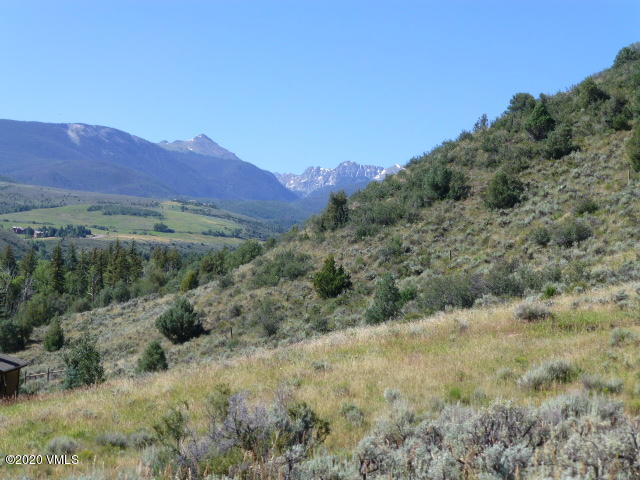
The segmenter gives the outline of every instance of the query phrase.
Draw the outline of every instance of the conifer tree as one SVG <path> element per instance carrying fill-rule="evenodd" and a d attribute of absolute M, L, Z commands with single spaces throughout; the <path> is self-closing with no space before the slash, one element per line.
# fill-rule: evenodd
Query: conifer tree
<path fill-rule="evenodd" d="M 37 264 L 37 257 L 35 249 L 32 248 L 27 251 L 23 257 L 20 262 L 20 272 L 26 279 L 32 276 L 36 268 Z"/>
<path fill-rule="evenodd" d="M 138 370 L 141 372 L 153 372 L 167 370 L 168 364 L 164 350 L 158 341 L 153 341 L 147 347 L 138 361 Z"/>
<path fill-rule="evenodd" d="M 46 333 L 44 340 L 44 346 L 45 350 L 51 352 L 59 350 L 64 346 L 64 335 L 62 327 L 59 319 L 55 318 L 51 323 Z"/>
<path fill-rule="evenodd" d="M 375 324 L 385 321 L 397 315 L 402 305 L 402 298 L 399 290 L 392 275 L 388 273 L 383 275 L 377 286 L 373 303 L 366 312 L 366 319 L 368 323 Z"/>
<path fill-rule="evenodd" d="M 64 293 L 65 287 L 65 268 L 61 244 L 60 241 L 55 248 L 50 262 L 52 287 L 54 291 L 60 294 Z"/>
<path fill-rule="evenodd" d="M 331 255 L 325 259 L 322 269 L 314 275 L 313 283 L 316 290 L 320 297 L 327 298 L 336 297 L 345 290 L 351 288 L 350 274 L 346 273 L 342 265 L 336 267 L 335 258 Z"/>

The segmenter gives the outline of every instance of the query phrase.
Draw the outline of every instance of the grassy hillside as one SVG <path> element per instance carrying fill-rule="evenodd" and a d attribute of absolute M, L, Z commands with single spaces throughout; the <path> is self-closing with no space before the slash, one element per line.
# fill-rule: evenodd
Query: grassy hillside
<path fill-rule="evenodd" d="M 60 478 L 81 472 L 106 470 L 110 479 L 129 471 L 144 471 L 145 456 L 133 447 L 115 448 L 101 441 L 105 433 L 127 435 L 150 430 L 160 415 L 176 405 L 185 405 L 194 428 L 200 432 L 206 430 L 207 400 L 217 384 L 228 383 L 233 391 L 248 390 L 253 401 L 273 399 L 276 391 L 285 386 L 331 423 L 331 433 L 325 442 L 329 452 L 345 455 L 388 409 L 383 396 L 386 389 L 398 389 L 419 412 L 437 412 L 446 404 L 459 402 L 478 407 L 486 406 L 499 399 L 511 399 L 521 404 L 538 403 L 562 393 L 594 387 L 586 378 L 621 384 L 612 396 L 625 402 L 627 411 L 635 413 L 640 407 L 637 391 L 639 370 L 635 354 L 640 327 L 637 320 L 637 283 L 580 295 L 562 296 L 546 303 L 554 316 L 538 322 L 526 322 L 515 318 L 516 304 L 445 313 L 407 323 L 345 330 L 314 340 L 275 350 L 265 350 L 219 362 L 190 363 L 162 374 L 126 379 L 114 379 L 96 388 L 65 393 L 53 393 L 2 407 L 0 452 L 41 452 L 57 437 L 68 436 L 76 440 L 81 466 L 62 468 L 34 467 L 27 470 L 35 478 Z M 580 371 L 566 384 L 555 383 L 538 391 L 518 385 L 518 378 L 548 359 L 564 359 Z M 358 421 L 344 413 L 353 406 L 362 413 Z M 622 327 L 636 335 L 621 341 L 619 333 Z M 620 291 L 628 292 L 629 300 L 622 301 Z M 14 468 L 6 471 L 17 474 L 25 471 Z"/>

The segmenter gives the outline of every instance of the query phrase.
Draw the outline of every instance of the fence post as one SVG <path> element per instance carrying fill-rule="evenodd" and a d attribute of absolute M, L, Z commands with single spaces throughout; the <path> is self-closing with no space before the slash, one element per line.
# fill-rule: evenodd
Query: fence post
<path fill-rule="evenodd" d="M 47 383 L 49 383 L 50 379 L 50 368 L 48 368 L 47 373 Z"/>

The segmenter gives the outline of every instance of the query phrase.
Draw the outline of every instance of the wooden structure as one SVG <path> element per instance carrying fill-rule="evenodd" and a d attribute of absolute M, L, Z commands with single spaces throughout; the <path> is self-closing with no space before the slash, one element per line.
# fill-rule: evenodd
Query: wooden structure
<path fill-rule="evenodd" d="M 29 363 L 17 358 L 0 353 L 0 398 L 5 397 L 12 397 L 18 395 L 20 379 L 20 369 Z"/>

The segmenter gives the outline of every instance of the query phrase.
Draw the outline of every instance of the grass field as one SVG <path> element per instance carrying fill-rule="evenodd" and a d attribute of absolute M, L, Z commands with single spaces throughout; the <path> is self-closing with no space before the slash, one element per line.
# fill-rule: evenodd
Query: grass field
<path fill-rule="evenodd" d="M 248 390 L 254 399 L 271 399 L 283 385 L 330 421 L 332 430 L 326 444 L 330 451 L 346 455 L 386 408 L 382 393 L 388 388 L 398 388 L 419 411 L 432 411 L 443 403 L 456 402 L 480 406 L 498 399 L 511 399 L 519 403 L 538 403 L 550 396 L 583 388 L 579 375 L 590 374 L 623 382 L 623 389 L 612 396 L 623 400 L 628 410 L 636 414 L 640 404 L 637 387 L 640 371 L 635 337 L 616 345 L 612 344 L 612 330 L 620 326 L 640 335 L 635 283 L 578 296 L 562 296 L 549 302 L 552 318 L 528 324 L 514 317 L 515 304 L 445 313 L 408 323 L 393 323 L 378 327 L 350 329 L 291 346 L 219 362 L 183 364 L 166 373 L 131 379 L 116 379 L 98 387 L 66 393 L 59 392 L 0 407 L 0 453 L 45 453 L 51 439 L 64 435 L 74 438 L 79 445 L 80 465 L 76 467 L 37 467 L 23 468 L 0 466 L 15 476 L 27 474 L 35 478 L 61 478 L 82 472 L 110 470 L 106 478 L 117 478 L 118 472 L 142 469 L 140 451 L 130 448 L 122 450 L 100 445 L 98 438 L 106 432 L 127 434 L 150 429 L 159 416 L 175 405 L 186 405 L 194 428 L 203 431 L 207 397 L 217 383 L 228 383 L 234 391 Z M 563 359 L 572 363 L 580 373 L 572 382 L 538 391 L 529 390 L 519 386 L 516 379 L 541 362 L 550 359 Z M 360 426 L 351 425 L 339 412 L 346 403 L 354 404 L 364 412 L 365 422 Z M 629 296 L 623 303 L 618 293 L 624 290 Z"/>
<path fill-rule="evenodd" d="M 0 215 L 0 221 L 4 223 L 7 230 L 14 225 L 37 228 L 44 225 L 59 226 L 70 224 L 89 226 L 96 238 L 153 240 L 159 242 L 174 241 L 198 242 L 233 245 L 239 243 L 238 239 L 219 236 L 205 235 L 201 233 L 210 230 L 223 232 L 227 235 L 232 235 L 234 231 L 242 226 L 230 219 L 201 215 L 180 211 L 178 203 L 172 202 L 162 202 L 156 207 L 148 208 L 160 213 L 163 217 L 146 217 L 126 215 L 103 215 L 101 211 L 87 211 L 91 204 L 82 204 L 31 210 Z M 154 224 L 162 222 L 175 232 L 163 233 L 154 231 Z"/>

